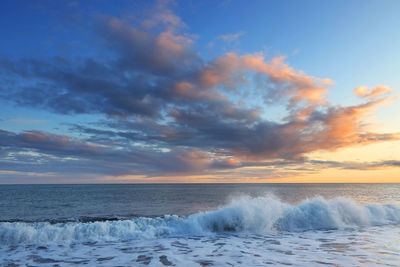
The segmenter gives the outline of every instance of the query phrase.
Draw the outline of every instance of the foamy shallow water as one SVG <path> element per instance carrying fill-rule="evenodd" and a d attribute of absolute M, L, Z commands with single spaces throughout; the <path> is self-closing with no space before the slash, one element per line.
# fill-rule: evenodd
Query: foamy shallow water
<path fill-rule="evenodd" d="M 289 204 L 271 196 L 265 197 L 243 197 L 217 209 L 185 216 L 167 215 L 160 217 L 138 217 L 121 220 L 70 221 L 60 222 L 49 221 L 19 222 L 12 221 L 0 223 L 0 263 L 4 266 L 66 266 L 75 265 L 98 266 L 249 266 L 281 265 L 310 266 L 321 265 L 344 266 L 373 266 L 377 265 L 398 266 L 400 262 L 400 207 L 395 204 L 358 204 L 353 199 L 341 198 L 327 200 L 321 197 L 305 200 L 298 204 Z"/>
<path fill-rule="evenodd" d="M 263 266 L 267 265 L 276 266 L 285 266 L 289 265 L 300 266 L 376 266 L 380 265 L 389 266 L 398 266 L 400 261 L 400 228 L 396 226 L 381 226 L 354 230 L 342 230 L 291 232 L 271 234 L 218 234 L 210 236 L 176 237 L 123 241 L 80 242 L 67 244 L 27 245 L 17 245 L 1 246 L 0 251 L 2 260 L 0 264 L 7 266 L 27 265 L 34 266 L 68 266 L 75 265 L 98 266 Z"/>

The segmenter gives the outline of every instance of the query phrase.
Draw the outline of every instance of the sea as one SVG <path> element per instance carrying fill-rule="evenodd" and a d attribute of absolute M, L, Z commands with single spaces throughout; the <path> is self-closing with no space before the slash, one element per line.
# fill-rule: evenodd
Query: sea
<path fill-rule="evenodd" d="M 400 184 L 106 184 L 90 185 L 0 185 L 0 266 L 203 266 L 400 266 Z"/>

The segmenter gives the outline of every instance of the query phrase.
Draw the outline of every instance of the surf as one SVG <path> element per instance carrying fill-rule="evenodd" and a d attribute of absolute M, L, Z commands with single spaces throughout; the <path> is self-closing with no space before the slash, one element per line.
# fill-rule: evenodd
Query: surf
<path fill-rule="evenodd" d="M 274 196 L 252 198 L 248 197 L 241 197 L 218 209 L 197 213 L 184 217 L 173 215 L 167 215 L 153 218 L 147 217 L 138 217 L 129 219 L 113 220 L 102 219 L 98 220 L 57 222 L 47 221 L 25 222 L 0 222 L 0 243 L 4 244 L 64 242 L 111 241 L 118 241 L 175 237 L 184 237 L 239 233 L 252 233 L 261 234 L 281 232 L 293 232 L 317 230 L 351 229 L 372 226 L 395 225 L 400 224 L 400 207 L 393 204 L 374 204 L 362 205 L 349 198 L 338 198 L 329 200 L 319 197 L 305 200 L 296 205 L 283 202 Z"/>

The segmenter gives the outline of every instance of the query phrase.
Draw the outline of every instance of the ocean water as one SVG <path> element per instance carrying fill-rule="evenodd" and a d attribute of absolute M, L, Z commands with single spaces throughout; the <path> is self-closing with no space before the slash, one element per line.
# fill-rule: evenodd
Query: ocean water
<path fill-rule="evenodd" d="M 0 266 L 230 266 L 400 266 L 400 184 L 147 184 L 124 184 L 120 185 L 0 185 Z"/>

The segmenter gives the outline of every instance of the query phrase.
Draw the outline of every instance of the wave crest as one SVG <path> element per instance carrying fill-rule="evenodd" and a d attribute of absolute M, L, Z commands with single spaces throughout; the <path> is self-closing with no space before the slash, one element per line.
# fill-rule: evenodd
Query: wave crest
<path fill-rule="evenodd" d="M 163 217 L 153 218 L 140 217 L 129 220 L 111 221 L 81 222 L 52 223 L 48 222 L 4 222 L 0 223 L 0 243 L 4 244 L 23 243 L 72 242 L 93 241 L 110 241 L 178 236 L 208 235 L 217 232 L 235 232 L 268 233 L 279 231 L 297 231 L 350 228 L 396 224 L 400 224 L 400 206 L 388 204 L 381 204 L 359 205 L 353 199 L 341 198 L 330 200 L 319 197 L 304 201 L 297 205 L 287 204 L 273 197 L 264 197 L 256 198 L 244 197 L 217 210 L 197 213 L 184 218 L 174 215 L 167 215 Z"/>
<path fill-rule="evenodd" d="M 262 233 L 274 231 L 298 231 L 349 228 L 369 226 L 374 226 L 400 223 L 400 207 L 395 205 L 387 204 L 381 204 L 359 205 L 354 200 L 346 198 L 340 198 L 329 200 L 319 197 L 310 200 L 306 200 L 297 205 L 292 205 L 282 202 L 274 197 L 254 198 L 245 197 L 227 206 L 215 211 L 195 214 L 187 218 L 195 224 L 199 224 L 202 229 L 206 229 L 210 231 L 234 231 L 239 232 L 244 231 Z"/>

